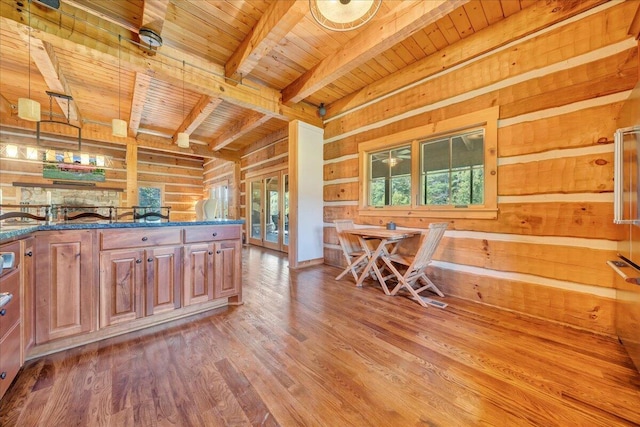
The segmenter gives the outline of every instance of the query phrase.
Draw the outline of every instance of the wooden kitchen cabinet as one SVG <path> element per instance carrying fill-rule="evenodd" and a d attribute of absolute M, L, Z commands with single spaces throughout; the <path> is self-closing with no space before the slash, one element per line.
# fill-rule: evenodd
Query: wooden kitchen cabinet
<path fill-rule="evenodd" d="M 118 323 L 130 321 L 143 316 L 143 305 L 144 301 L 142 294 L 144 267 L 143 261 L 144 255 L 144 250 L 140 249 L 105 251 L 100 252 L 100 328 Z"/>
<path fill-rule="evenodd" d="M 228 241 L 216 242 L 214 245 L 214 298 L 231 297 L 237 297 L 237 302 L 240 302 L 241 290 L 240 271 L 241 273 L 241 243 L 238 239 Z"/>
<path fill-rule="evenodd" d="M 15 263 L 13 268 L 4 271 L 0 279 L 0 292 L 4 293 L 8 293 L 12 295 L 11 300 L 0 308 L 0 398 L 5 394 L 18 372 L 22 364 L 21 341 L 21 279 L 20 274 L 21 253 L 20 242 L 17 241 L 12 243 L 0 246 L 0 252 L 9 252 L 14 254 L 15 258 Z"/>
<path fill-rule="evenodd" d="M 35 245 L 33 236 L 21 241 L 22 257 L 22 300 L 23 308 L 22 325 L 23 335 L 22 339 L 23 349 L 23 356 L 35 343 Z"/>
<path fill-rule="evenodd" d="M 205 226 L 185 228 L 185 251 L 183 284 L 184 282 L 184 306 L 208 301 L 219 298 L 229 297 L 233 303 L 241 303 L 241 231 L 240 226 Z"/>
<path fill-rule="evenodd" d="M 36 278 L 35 297 L 36 303 L 35 312 L 36 322 L 35 326 L 36 344 L 42 344 L 52 340 L 84 334 L 95 330 L 95 290 L 96 276 L 93 232 L 89 230 L 63 230 L 40 232 L 36 235 L 35 266 Z"/>
<path fill-rule="evenodd" d="M 100 255 L 100 328 L 181 308 L 181 270 L 182 250 L 180 229 L 167 229 L 163 230 L 108 230 L 100 233 L 101 249 L 120 248 L 112 250 L 101 250 Z"/>
<path fill-rule="evenodd" d="M 146 301 L 145 312 L 147 316 L 174 310 L 181 307 L 181 273 L 182 247 L 176 247 L 170 246 L 156 248 L 145 250 L 146 267 L 145 268 L 145 288 Z"/>
<path fill-rule="evenodd" d="M 209 301 L 214 298 L 214 264 L 213 257 L 214 251 L 213 244 L 202 243 L 200 244 L 185 245 L 183 267 L 183 294 L 185 306 Z"/>
<path fill-rule="evenodd" d="M 65 228 L 37 231 L 21 240 L 4 244 L 13 244 L 22 262 L 18 289 L 23 315 L 19 328 L 2 329 L 3 336 L 19 341 L 6 341 L 0 350 L 0 363 L 8 357 L 6 349 L 17 345 L 18 363 L 49 353 L 163 323 L 227 305 L 241 303 L 241 223 L 224 225 L 111 227 Z"/>

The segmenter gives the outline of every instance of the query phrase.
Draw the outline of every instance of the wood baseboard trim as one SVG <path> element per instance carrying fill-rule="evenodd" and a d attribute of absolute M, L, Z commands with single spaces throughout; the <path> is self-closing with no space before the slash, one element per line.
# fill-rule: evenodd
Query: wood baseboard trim
<path fill-rule="evenodd" d="M 159 314 L 144 318 L 134 320 L 123 324 L 115 325 L 77 336 L 57 340 L 32 347 L 25 356 L 25 361 L 31 360 L 54 353 L 87 344 L 114 337 L 128 333 L 163 324 L 171 321 L 180 319 L 230 305 L 225 297 L 224 298 L 183 308 L 173 311 Z"/>

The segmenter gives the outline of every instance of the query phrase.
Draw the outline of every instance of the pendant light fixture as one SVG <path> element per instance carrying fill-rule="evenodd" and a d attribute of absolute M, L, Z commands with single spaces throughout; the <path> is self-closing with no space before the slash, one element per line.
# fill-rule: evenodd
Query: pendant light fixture
<path fill-rule="evenodd" d="M 33 121 L 37 122 L 41 120 L 40 104 L 31 98 L 30 88 L 31 82 L 30 83 L 31 69 L 31 16 L 31 1 L 29 0 L 29 6 L 28 10 L 29 18 L 28 27 L 29 25 L 28 44 L 28 98 L 18 98 L 18 117 L 24 120 Z"/>
<path fill-rule="evenodd" d="M 382 0 L 309 0 L 310 10 L 315 20 L 323 27 L 333 31 L 349 31 L 360 27 L 373 18 L 379 9 L 381 4 Z"/>
<path fill-rule="evenodd" d="M 177 135 L 177 140 L 176 142 L 179 148 L 189 148 L 190 142 L 190 138 L 188 133 L 184 132 L 179 132 Z M 184 88 L 184 84 L 185 62 L 183 59 L 182 78 L 182 110 L 183 122 L 184 120 L 184 107 L 185 103 Z"/>
<path fill-rule="evenodd" d="M 112 135 L 118 137 L 127 137 L 127 128 L 128 126 L 126 121 L 120 118 L 121 110 L 121 98 L 121 61 L 120 57 L 121 55 L 120 51 L 121 39 L 121 35 L 118 35 L 119 46 L 118 47 L 118 118 L 112 120 Z"/>

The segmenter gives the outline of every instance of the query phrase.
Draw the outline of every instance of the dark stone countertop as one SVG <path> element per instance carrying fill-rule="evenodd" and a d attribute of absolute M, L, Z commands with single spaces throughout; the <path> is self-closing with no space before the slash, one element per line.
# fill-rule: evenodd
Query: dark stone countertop
<path fill-rule="evenodd" d="M 177 227 L 207 225 L 223 225 L 244 224 L 245 220 L 239 220 L 227 219 L 225 220 L 201 221 L 156 222 L 124 222 L 104 223 L 100 222 L 84 223 L 25 224 L 14 223 L 8 224 L 0 224 L 0 242 L 20 237 L 36 231 L 74 230 L 89 229 L 137 228 Z"/>

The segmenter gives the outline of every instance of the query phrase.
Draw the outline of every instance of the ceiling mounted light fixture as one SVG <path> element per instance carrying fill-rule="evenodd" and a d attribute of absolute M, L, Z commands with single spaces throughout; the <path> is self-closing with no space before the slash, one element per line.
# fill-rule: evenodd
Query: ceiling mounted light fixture
<path fill-rule="evenodd" d="M 359 28 L 373 18 L 379 9 L 383 0 L 309 0 L 310 8 L 313 18 L 322 26 L 333 31 L 347 31 Z"/>
<path fill-rule="evenodd" d="M 162 46 L 163 42 L 161 36 L 151 29 L 147 28 L 140 28 L 139 33 L 139 37 L 142 42 L 147 45 L 152 49 L 156 49 Z"/>
<path fill-rule="evenodd" d="M 322 118 L 326 115 L 327 111 L 324 103 L 321 103 L 318 108 L 318 115 Z"/>
<path fill-rule="evenodd" d="M 39 122 L 41 119 L 40 103 L 32 99 L 31 98 L 30 88 L 31 64 L 31 11 L 30 13 L 31 2 L 29 1 L 28 15 L 29 17 L 28 51 L 28 98 L 18 98 L 18 117 L 24 120 Z"/>

